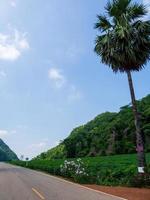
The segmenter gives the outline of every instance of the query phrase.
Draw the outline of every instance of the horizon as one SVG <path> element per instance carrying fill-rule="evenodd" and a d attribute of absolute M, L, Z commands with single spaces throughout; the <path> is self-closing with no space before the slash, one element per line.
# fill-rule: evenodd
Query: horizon
<path fill-rule="evenodd" d="M 96 14 L 103 13 L 106 0 L 84 1 L 77 0 L 76 2 L 68 0 L 64 0 L 60 3 L 58 0 L 46 1 L 45 3 L 27 0 L 24 3 L 19 0 L 2 0 L 0 4 L 1 27 L 0 34 L 0 105 L 1 115 L 0 138 L 20 157 L 22 155 L 31 159 L 37 155 L 57 145 L 59 141 L 67 137 L 74 128 L 91 120 L 99 114 L 107 111 L 112 112 L 119 111 L 120 107 L 131 103 L 130 94 L 126 74 L 121 73 L 115 74 L 108 67 L 101 63 L 94 51 L 94 42 L 97 32 L 93 27 L 96 20 Z M 150 72 L 149 61 L 144 69 L 137 73 L 133 73 L 133 77 L 137 99 L 140 99 L 150 94 L 149 76 Z M 147 0 L 142 1 L 147 5 Z M 138 0 L 135 2 L 143 2 Z M 150 11 L 148 16 L 150 18 Z"/>

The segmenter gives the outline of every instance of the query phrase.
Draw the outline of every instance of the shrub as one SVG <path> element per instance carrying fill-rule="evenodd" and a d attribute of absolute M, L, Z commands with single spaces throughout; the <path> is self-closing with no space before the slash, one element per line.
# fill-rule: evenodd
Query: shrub
<path fill-rule="evenodd" d="M 78 160 L 69 161 L 65 160 L 64 163 L 64 165 L 63 163 L 60 167 L 61 175 L 69 178 L 73 178 L 74 181 L 81 183 L 86 183 L 89 176 L 88 174 L 85 166 L 81 159 L 76 159 Z"/>
<path fill-rule="evenodd" d="M 149 174 L 144 173 L 146 174 L 138 174 L 132 178 L 131 178 L 130 182 L 130 186 L 135 187 L 140 187 L 138 188 L 143 187 L 150 187 L 150 174 L 148 173 Z"/>

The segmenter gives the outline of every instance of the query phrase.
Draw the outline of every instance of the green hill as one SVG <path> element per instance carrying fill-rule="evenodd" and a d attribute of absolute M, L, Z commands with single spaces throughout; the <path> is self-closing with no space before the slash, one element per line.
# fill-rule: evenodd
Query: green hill
<path fill-rule="evenodd" d="M 2 139 L 0 139 L 0 161 L 5 161 L 18 160 L 18 158 L 16 154 L 4 143 Z"/>
<path fill-rule="evenodd" d="M 94 119 L 86 124 L 79 127 L 75 128 L 67 138 L 59 145 L 52 149 L 48 151 L 43 153 L 36 158 L 38 159 L 49 159 L 66 158 L 70 158 L 92 156 L 110 155 L 121 154 L 126 154 L 135 153 L 135 140 L 136 142 L 135 131 L 134 120 L 132 112 L 131 105 L 130 104 L 123 107 L 121 107 L 119 112 L 115 113 L 107 112 L 99 115 Z M 138 110 L 139 110 L 142 123 L 143 136 L 145 141 L 146 152 L 150 152 L 150 94 L 144 98 L 138 101 L 137 102 L 138 106 Z"/>

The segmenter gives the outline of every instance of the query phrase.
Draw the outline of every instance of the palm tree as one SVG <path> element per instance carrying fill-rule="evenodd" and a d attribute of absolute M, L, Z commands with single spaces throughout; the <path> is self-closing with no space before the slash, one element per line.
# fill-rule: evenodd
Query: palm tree
<path fill-rule="evenodd" d="M 124 72 L 127 74 L 131 96 L 132 102 L 132 106 L 135 120 L 136 134 L 136 146 L 138 161 L 138 173 L 144 173 L 144 169 L 146 165 L 145 155 L 144 151 L 144 147 L 143 134 L 140 121 L 140 115 L 137 108 L 137 104 L 135 96 L 131 72 L 138 71 L 142 70 L 150 58 L 150 21 L 145 18 L 147 11 L 146 7 L 142 4 L 135 3 L 130 0 L 113 0 L 109 2 L 105 8 L 106 14 L 104 15 L 98 15 L 98 20 L 94 27 L 100 31 L 100 34 L 96 39 L 95 51 L 100 57 L 102 62 L 112 68 L 113 72 Z"/>

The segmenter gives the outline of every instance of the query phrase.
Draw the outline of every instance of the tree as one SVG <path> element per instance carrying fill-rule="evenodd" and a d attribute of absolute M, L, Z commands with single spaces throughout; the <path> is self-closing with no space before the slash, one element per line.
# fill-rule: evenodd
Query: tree
<path fill-rule="evenodd" d="M 21 155 L 20 157 L 20 161 L 21 159 L 23 162 L 24 158 L 24 155 Z"/>
<path fill-rule="evenodd" d="M 27 157 L 24 159 L 27 161 L 29 161 L 29 158 Z"/>
<path fill-rule="evenodd" d="M 104 15 L 98 15 L 98 20 L 94 27 L 100 31 L 100 34 L 96 39 L 95 51 L 100 57 L 102 62 L 112 68 L 115 73 L 120 72 L 124 72 L 127 74 L 129 85 L 132 103 L 133 112 L 135 121 L 136 135 L 136 147 L 138 158 L 138 172 L 143 173 L 146 165 L 145 155 L 144 150 L 144 146 L 143 133 L 141 128 L 141 124 L 140 115 L 137 108 L 135 95 L 131 73 L 135 71 L 139 71 L 143 69 L 150 57 L 150 21 L 145 18 L 147 11 L 146 7 L 142 4 L 135 3 L 131 0 L 113 0 L 108 2 L 106 8 L 105 6 L 106 14 Z"/>
<path fill-rule="evenodd" d="M 26 163 L 26 166 L 28 166 L 28 164 L 29 158 L 27 156 L 25 159 Z"/>

